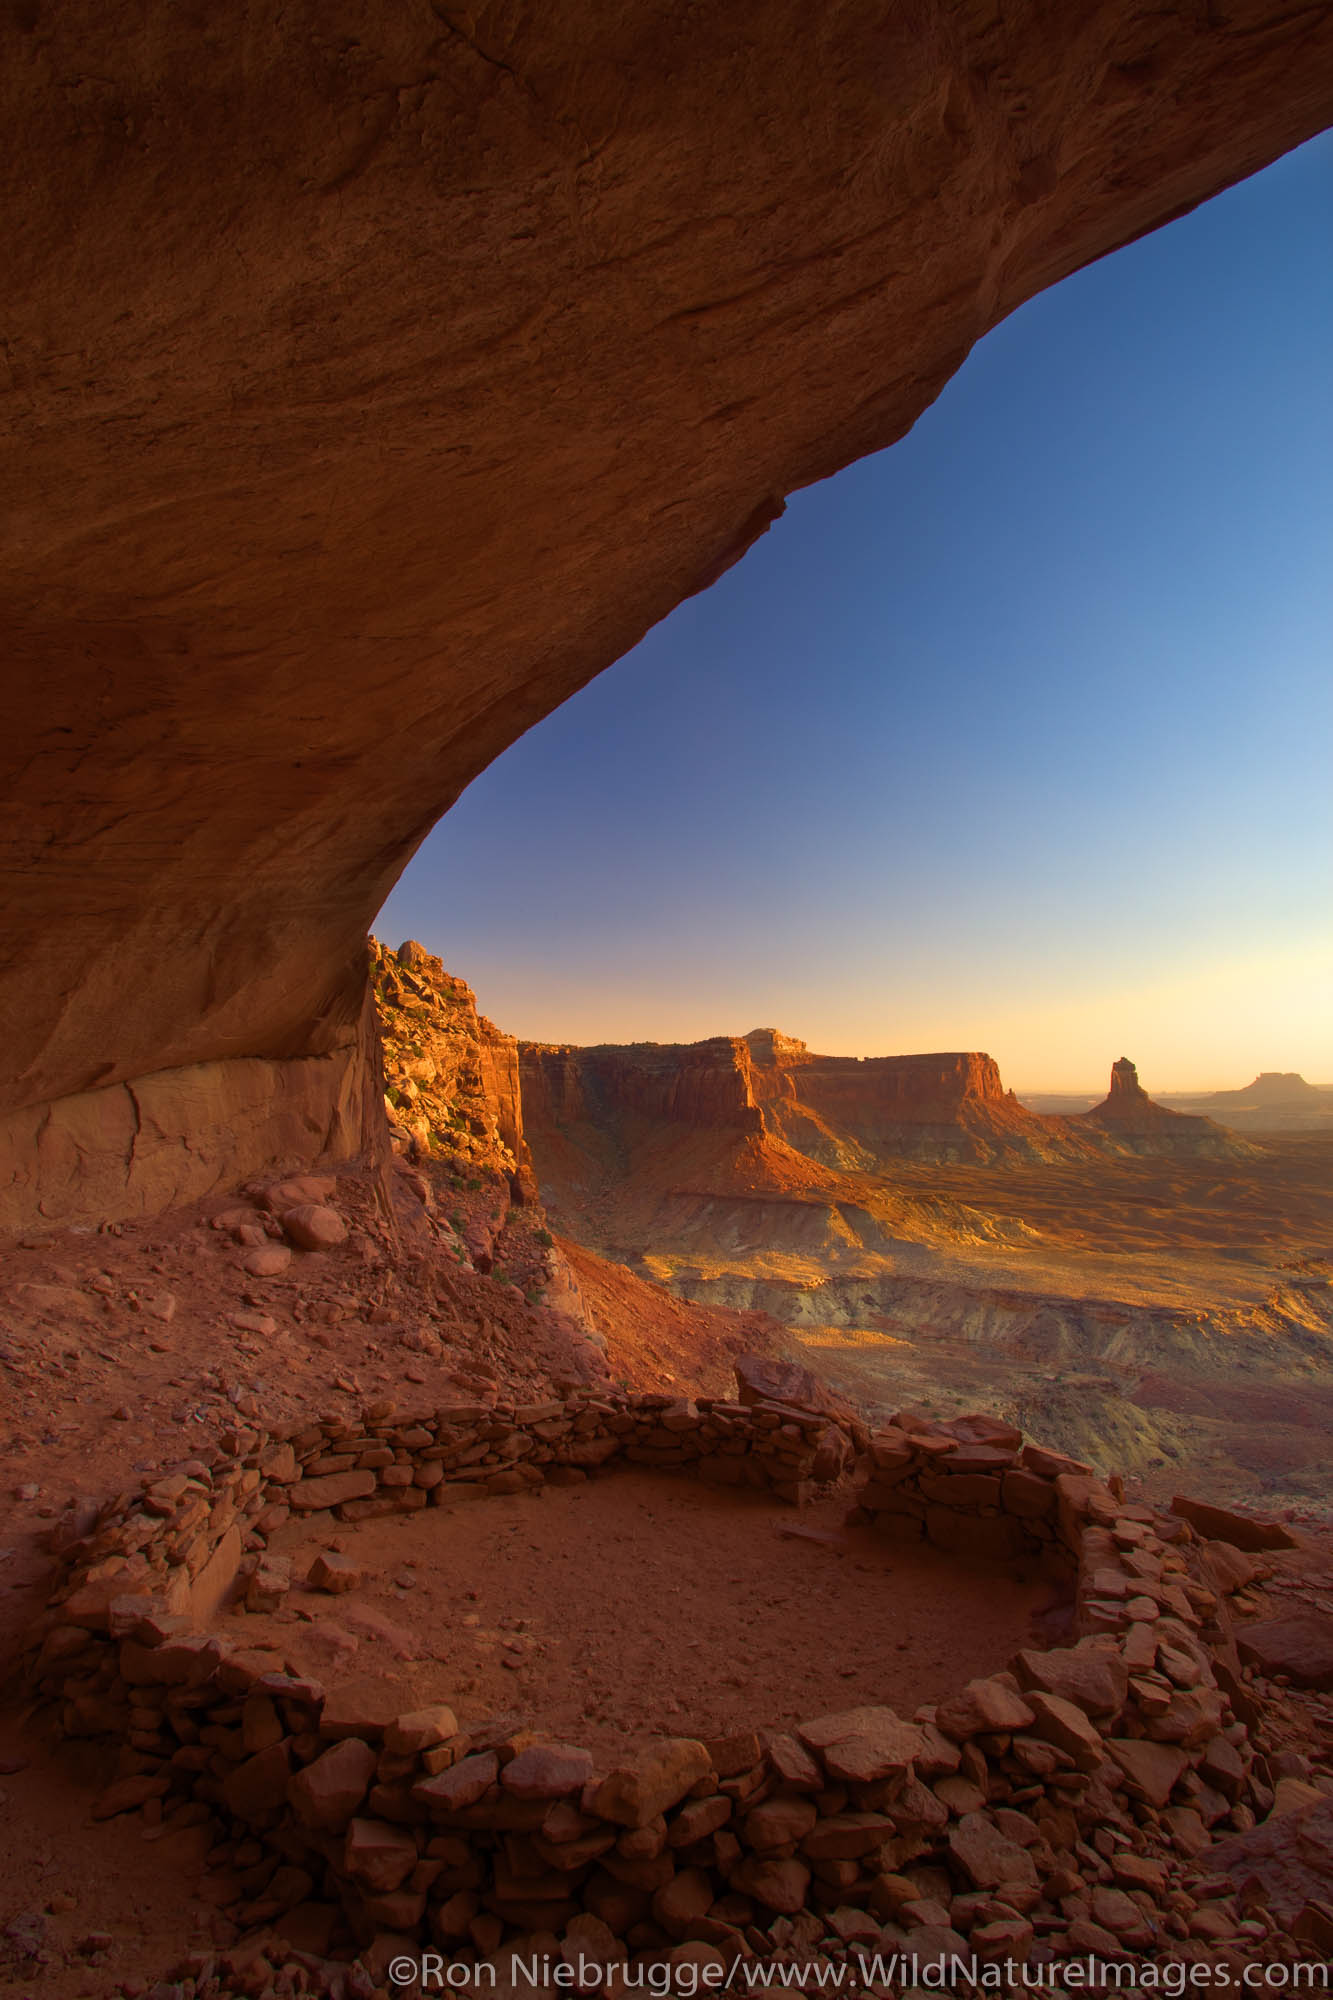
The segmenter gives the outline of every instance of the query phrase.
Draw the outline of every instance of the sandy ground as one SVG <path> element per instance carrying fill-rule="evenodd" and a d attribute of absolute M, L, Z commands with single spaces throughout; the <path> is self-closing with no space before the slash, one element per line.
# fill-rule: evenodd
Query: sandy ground
<path fill-rule="evenodd" d="M 386 1673 L 403 1689 L 403 1708 L 447 1700 L 464 1724 L 515 1711 L 555 1736 L 597 1747 L 645 1730 L 713 1736 L 755 1726 L 779 1726 L 861 1703 L 885 1703 L 905 1714 L 1003 1666 L 1059 1599 L 1039 1574 L 1021 1582 L 997 1567 L 961 1565 L 932 1550 L 888 1545 L 868 1528 L 843 1528 L 849 1494 L 834 1495 L 798 1515 L 768 1498 L 656 1473 L 621 1471 L 585 1484 L 315 1531 L 292 1520 L 273 1540 L 299 1578 L 331 1540 L 361 1565 L 366 1580 L 348 1596 L 295 1590 L 279 1614 L 223 1616 L 229 1635 L 273 1645 L 297 1668 L 327 1683 Z"/>
<path fill-rule="evenodd" d="M 41 1607 L 50 1558 L 47 1541 L 72 1496 L 97 1501 L 210 1446 L 236 1421 L 282 1422 L 310 1412 L 354 1413 L 369 1399 L 423 1405 L 507 1394 L 529 1401 L 605 1365 L 567 1323 L 531 1303 L 509 1278 L 461 1267 L 433 1237 L 417 1207 L 400 1190 L 399 1241 L 391 1243 L 364 1171 L 340 1172 L 333 1201 L 349 1225 L 348 1242 L 329 1252 L 300 1253 L 281 1276 L 257 1279 L 242 1268 L 242 1252 L 212 1220 L 238 1206 L 234 1195 L 107 1232 L 64 1230 L 0 1248 L 0 1639 L 0 1677 L 13 1659 L 17 1635 Z M 584 1256 L 580 1275 L 597 1294 L 596 1324 L 607 1334 L 612 1380 L 637 1389 L 705 1387 L 689 1370 L 692 1340 L 713 1393 L 730 1392 L 732 1355 L 771 1346 L 776 1327 L 766 1316 L 691 1308 L 617 1270 Z M 521 1272 L 543 1233 L 541 1210 L 514 1210 L 500 1240 L 508 1272 Z"/>
<path fill-rule="evenodd" d="M 720 1310 L 684 1302 L 665 1290 L 565 1237 L 556 1241 L 572 1268 L 593 1321 L 608 1337 L 608 1358 L 613 1375 L 637 1390 L 660 1389 L 680 1385 L 682 1392 L 727 1397 L 734 1393 L 733 1359 L 741 1353 L 768 1352 L 785 1344 L 782 1326 L 765 1312 Z"/>
<path fill-rule="evenodd" d="M 111 1777 L 112 1754 L 86 1742 L 51 1747 L 45 1734 L 9 1712 L 0 1716 L 0 1993 L 40 2000 L 66 2000 L 119 1993 L 126 1979 L 140 1992 L 188 1947 L 211 1941 L 216 1915 L 203 1894 L 203 1859 L 213 1835 L 203 1829 L 159 1841 L 138 1816 L 94 1823 L 90 1809 L 97 1792 Z"/>

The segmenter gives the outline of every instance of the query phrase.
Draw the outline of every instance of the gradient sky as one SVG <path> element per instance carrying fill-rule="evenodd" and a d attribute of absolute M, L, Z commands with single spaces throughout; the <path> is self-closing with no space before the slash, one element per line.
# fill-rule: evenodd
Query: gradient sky
<path fill-rule="evenodd" d="M 685 1040 L 774 1024 L 830 1054 L 984 1048 L 1017 1089 L 1092 1089 L 1129 1053 L 1150 1091 L 1238 1086 L 1264 1067 L 1333 1083 L 1333 140 L 1328 133 L 1203 208 L 1040 295 L 988 336 L 905 441 L 790 499 L 786 515 L 714 589 L 682 606 L 625 658 L 518 743 L 472 786 L 414 859 L 375 927 L 391 944 L 415 935 L 476 988 L 484 1011 L 523 1038 L 578 1041 Z"/>

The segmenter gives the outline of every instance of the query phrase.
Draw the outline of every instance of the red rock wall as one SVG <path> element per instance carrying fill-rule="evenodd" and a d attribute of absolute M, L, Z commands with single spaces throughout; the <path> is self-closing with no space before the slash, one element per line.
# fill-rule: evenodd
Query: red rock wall
<path fill-rule="evenodd" d="M 996 1063 L 983 1053 L 956 1053 L 861 1060 L 813 1055 L 802 1042 L 767 1030 L 742 1038 L 718 1038 L 697 1044 L 545 1049 L 525 1044 L 521 1055 L 526 1122 L 539 1157 L 553 1130 L 583 1125 L 623 1137 L 626 1119 L 641 1118 L 680 1127 L 719 1131 L 770 1132 L 816 1157 L 849 1144 L 871 1155 L 919 1151 L 984 1156 L 994 1148 L 1072 1146 L 1065 1123 L 1028 1113 L 1003 1087 Z"/>
<path fill-rule="evenodd" d="M 1333 15 L 1252 1 L 1152 13 L 1112 0 L 1075 7 L 853 4 L 814 13 L 800 0 L 755 0 L 690 12 L 637 0 L 571 0 L 499 13 L 301 0 L 206 36 L 189 10 L 71 1 L 16 13 L 0 85 L 7 303 L 0 508 L 8 526 L 0 615 L 6 674 L 0 689 L 0 1112 L 213 1063 L 326 1058 L 353 1047 L 365 990 L 363 938 L 387 891 L 430 826 L 492 757 L 744 552 L 795 489 L 901 437 L 987 329 L 1039 289 L 1250 172 L 1322 127 L 1333 111 Z M 22 1197 L 34 1214 L 82 1215 L 32 1158 Z M 106 1215 L 138 1202 L 130 1147 L 123 1188 L 104 1182 Z"/>
<path fill-rule="evenodd" d="M 758 1133 L 764 1125 L 751 1088 L 751 1065 L 743 1040 L 721 1037 L 691 1045 L 651 1044 L 582 1048 L 521 1045 L 521 1067 L 525 1114 L 531 1130 L 541 1124 L 590 1122 L 611 1125 L 628 1118 L 642 1118 L 698 1129 Z"/>
<path fill-rule="evenodd" d="M 494 1945 L 595 1917 L 609 1958 L 641 1950 L 650 1893 L 655 1955 L 679 1938 L 697 1969 L 701 1942 L 765 1956 L 792 1936 L 772 1920 L 811 1910 L 816 1927 L 867 1947 L 1026 1958 L 1038 1935 L 1051 1958 L 1156 1958 L 1211 1825 L 1247 1829 L 1276 1803 L 1270 1770 L 1243 1718 L 1262 1714 L 1233 1672 L 1226 1596 L 1254 1573 L 1237 1551 L 1198 1545 L 1189 1525 L 1124 1502 L 1119 1488 L 984 1415 L 942 1425 L 901 1414 L 880 1431 L 792 1405 L 584 1393 L 524 1407 L 472 1405 L 397 1414 L 388 1404 L 276 1434 L 251 1429 L 105 1506 L 55 1576 L 48 1608 L 28 1632 L 26 1680 L 60 1734 L 119 1746 L 118 1774 L 92 1805 L 96 1820 L 136 1812 L 185 1828 L 206 1814 L 237 1847 L 261 1835 L 289 1867 L 234 1874 L 229 1903 L 246 1931 L 299 1906 L 364 1949 L 469 1951 L 481 1910 L 499 1920 Z M 1076 1573 L 1074 1645 L 1024 1648 L 1010 1666 L 904 1718 L 878 1705 L 708 1741 L 660 1735 L 608 1754 L 536 1740 L 515 1716 L 463 1726 L 444 1703 L 406 1713 L 365 1682 L 336 1688 L 275 1670 L 231 1634 L 199 1630 L 230 1597 L 272 1610 L 295 1579 L 268 1542 L 294 1512 L 346 1522 L 509 1496 L 629 1463 L 667 1468 L 800 1504 L 817 1481 L 834 1479 L 854 1449 L 864 1455 L 857 1509 L 890 1544 L 924 1534 L 944 1550 Z M 1070 1862 L 1114 1824 L 1127 1881 L 1156 1893 L 1091 1905 L 1115 1935 L 1091 1921 Z M 929 1927 L 883 1928 L 911 1904 L 901 1872 L 930 1865 L 947 1903 Z M 1274 1930 L 1262 1939 L 1273 1964 L 1313 1957 Z"/>

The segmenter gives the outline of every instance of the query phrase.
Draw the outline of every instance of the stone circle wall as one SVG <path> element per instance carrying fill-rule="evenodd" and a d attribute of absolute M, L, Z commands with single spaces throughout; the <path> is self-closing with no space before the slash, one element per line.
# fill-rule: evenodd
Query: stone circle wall
<path fill-rule="evenodd" d="M 830 1936 L 845 1949 L 968 1950 L 986 1956 L 1156 1950 L 1171 1884 L 1220 1822 L 1243 1830 L 1273 1805 L 1268 1777 L 1231 1705 L 1217 1619 L 1221 1594 L 1248 1579 L 1246 1559 L 1208 1558 L 1188 1525 L 1124 1503 L 1116 1486 L 985 1416 L 938 1425 L 903 1415 L 872 1436 L 855 1420 L 764 1401 L 744 1404 L 582 1392 L 529 1407 L 461 1405 L 410 1418 L 373 1404 L 356 1420 L 334 1415 L 285 1436 L 237 1429 L 214 1452 L 111 1502 L 66 1551 L 48 1609 L 29 1638 L 27 1678 L 67 1735 L 114 1739 L 118 1773 L 94 1809 L 102 1818 L 133 1810 L 165 1832 L 221 1822 L 211 1856 L 220 1900 L 243 1928 L 276 1923 L 295 1948 L 386 1953 L 429 1947 L 466 1962 L 533 1936 L 609 1963 L 649 1954 L 725 1959 Z M 1065 1569 L 1074 1580 L 1074 1644 L 1019 1653 L 1009 1668 L 907 1718 L 874 1706 L 709 1742 L 662 1735 L 608 1767 L 583 1746 L 545 1742 L 512 1722 L 463 1728 L 445 1704 L 401 1716 L 271 1668 L 271 1657 L 200 1629 L 232 1592 L 266 1608 L 291 1580 L 267 1539 L 293 1512 L 354 1520 L 574 1481 L 619 1462 L 677 1469 L 799 1503 L 817 1482 L 836 1479 L 855 1456 L 865 1471 L 856 1506 L 878 1531 Z M 923 1863 L 938 1875 L 940 1896 L 928 1910 L 903 1869 Z"/>

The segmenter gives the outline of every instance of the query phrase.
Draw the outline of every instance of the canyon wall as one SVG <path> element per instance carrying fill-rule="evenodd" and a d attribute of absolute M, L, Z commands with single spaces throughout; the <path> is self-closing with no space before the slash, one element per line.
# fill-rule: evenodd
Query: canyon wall
<path fill-rule="evenodd" d="M 539 11 L 301 0 L 211 29 L 188 10 L 73 0 L 10 10 L 0 84 L 8 307 L 0 399 L 4 681 L 0 689 L 0 1080 L 10 1219 L 110 1219 L 253 1170 L 293 1146 L 310 1158 L 357 1143 L 355 1106 L 375 1103 L 373 1050 L 363 1036 L 366 928 L 426 831 L 496 754 L 725 569 L 781 513 L 785 494 L 901 437 L 986 330 L 1041 288 L 1201 200 L 1319 130 L 1333 112 L 1333 15 L 1254 0 L 1155 13 L 1107 0 L 1072 9 L 936 0 L 812 10 L 795 0 L 744 0 L 710 13 L 653 0 L 556 0 Z M 143 1124 L 144 1094 L 171 1105 Z"/>
<path fill-rule="evenodd" d="M 886 1157 L 984 1160 L 1002 1153 L 1046 1157 L 1072 1149 L 1068 1134 L 1057 1124 L 1029 1112 L 1003 1086 L 997 1064 L 986 1053 L 968 1052 L 870 1058 L 813 1056 L 801 1041 L 764 1029 L 744 1038 L 753 1059 L 752 1087 L 772 1130 L 826 1165 L 863 1169 Z"/>
<path fill-rule="evenodd" d="M 520 1059 L 523 1099 L 531 1126 L 607 1125 L 625 1119 L 647 1120 L 696 1129 L 757 1134 L 765 1128 L 752 1087 L 753 1073 L 745 1043 L 741 1038 L 718 1037 L 688 1045 L 651 1044 L 591 1046 L 521 1044 Z"/>
<path fill-rule="evenodd" d="M 19 1234 L 55 1224 L 92 1227 L 189 1203 L 249 1176 L 381 1152 L 384 1136 L 377 1024 L 368 992 L 356 1027 L 320 1054 L 281 1060 L 245 1057 L 183 1065 L 14 1110 L 0 1117 L 0 1234 Z"/>
<path fill-rule="evenodd" d="M 1029 1113 L 1002 1084 L 996 1063 L 986 1054 L 970 1052 L 862 1059 L 815 1055 L 798 1039 L 768 1029 L 686 1045 L 648 1044 L 589 1047 L 521 1045 L 521 1076 L 528 1128 L 542 1157 L 558 1139 L 597 1133 L 622 1149 L 642 1137 L 644 1124 L 730 1135 L 766 1135 L 823 1165 L 855 1172 L 893 1158 L 986 1161 L 996 1157 L 1057 1158 L 1092 1146 L 1068 1121 Z"/>
<path fill-rule="evenodd" d="M 372 938 L 369 945 L 372 983 L 382 1039 L 388 1112 L 401 1140 L 417 1154 L 450 1153 L 460 1160 L 522 1176 L 528 1172 L 517 1042 L 479 1013 L 472 989 L 414 940 L 393 951 Z"/>

